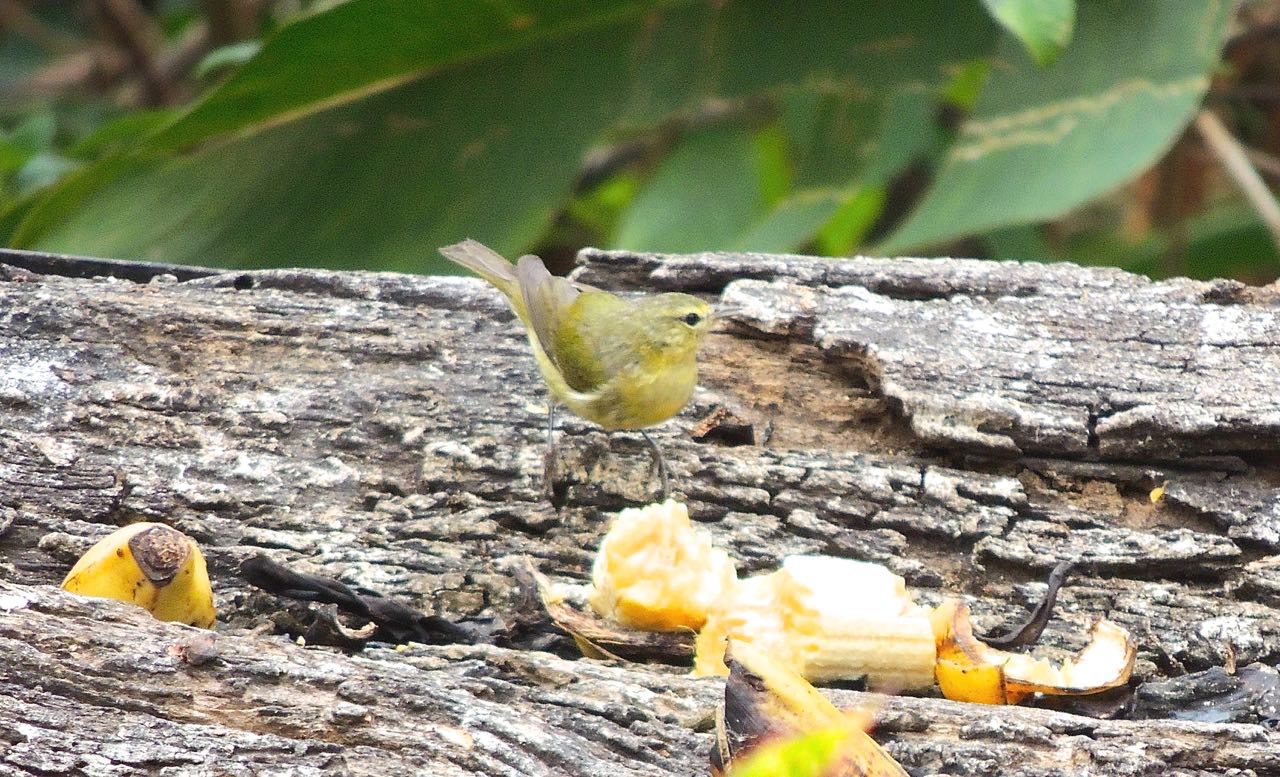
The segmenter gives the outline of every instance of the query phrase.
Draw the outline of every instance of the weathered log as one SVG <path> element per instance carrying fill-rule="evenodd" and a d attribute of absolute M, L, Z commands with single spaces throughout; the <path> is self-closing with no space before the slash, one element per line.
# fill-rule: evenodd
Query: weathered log
<path fill-rule="evenodd" d="M 520 332 L 497 294 L 475 280 L 299 270 L 154 276 L 133 264 L 126 280 L 73 278 L 84 266 L 1 253 L 0 290 L 0 773 L 179 773 L 670 774 L 702 774 L 719 684 L 665 668 L 571 660 L 509 646 L 378 648 L 350 656 L 261 632 L 287 604 L 244 584 L 238 565 L 255 552 L 451 618 L 475 615 L 509 623 L 528 607 L 512 573 L 525 555 L 553 579 L 583 581 L 609 512 L 654 493 L 643 441 L 565 418 L 559 446 L 566 505 L 556 510 L 541 492 L 545 397 Z M 751 571 L 773 568 L 786 553 L 822 552 L 880 561 L 906 576 L 924 602 L 966 593 L 982 629 L 1020 623 L 1043 589 L 1042 573 L 1066 557 L 1083 562 L 1042 641 L 1058 652 L 1077 648 L 1090 620 L 1107 614 L 1139 637 L 1139 680 L 1280 657 L 1274 450 L 1280 449 L 1280 346 L 1276 289 L 1180 280 L 1156 284 L 1115 270 L 950 260 L 830 260 L 737 254 L 676 257 L 584 251 L 582 277 L 615 290 L 678 289 L 721 298 L 737 310 L 705 347 L 703 391 L 658 437 L 692 513 Z M 1238 769 L 1280 774 L 1280 736 L 1259 725 L 1100 720 L 1031 708 L 991 709 L 909 697 L 887 701 L 878 734 L 914 774 L 1152 774 Z M 217 658 L 199 664 L 179 655 L 194 631 L 155 622 L 122 604 L 82 601 L 50 589 L 87 545 L 115 526 L 142 517 L 184 529 L 205 547 L 221 608 Z M 763 446 L 696 443 L 684 430 L 720 406 L 752 424 Z"/>

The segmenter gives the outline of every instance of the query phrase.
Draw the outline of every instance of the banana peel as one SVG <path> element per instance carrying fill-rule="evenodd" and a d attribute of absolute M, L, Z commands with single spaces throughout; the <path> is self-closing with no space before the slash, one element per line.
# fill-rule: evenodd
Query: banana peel
<path fill-rule="evenodd" d="M 566 602 L 564 592 L 534 568 L 531 559 L 525 558 L 516 569 L 517 580 L 526 591 L 537 596 L 545 612 L 553 624 L 571 636 L 584 656 L 597 659 L 656 660 L 673 663 L 687 662 L 694 657 L 693 630 L 652 631 L 633 628 L 580 611 Z"/>
<path fill-rule="evenodd" d="M 214 628 L 216 612 L 205 560 L 198 546 L 190 537 L 164 524 L 141 522 L 122 527 L 100 540 L 76 562 L 61 585 L 64 590 L 84 596 L 113 599 L 139 605 L 161 620 L 179 622 L 205 629 Z"/>
<path fill-rule="evenodd" d="M 1136 645 L 1128 632 L 1117 624 L 1101 619 L 1091 628 L 1088 645 L 1075 656 L 1058 665 L 1048 660 L 991 648 L 973 635 L 968 605 L 952 600 L 940 605 L 931 615 L 937 641 L 936 678 L 943 695 L 952 700 L 986 704 L 1016 704 L 1032 694 L 1055 695 L 1089 695 L 1128 683 L 1136 656 Z"/>

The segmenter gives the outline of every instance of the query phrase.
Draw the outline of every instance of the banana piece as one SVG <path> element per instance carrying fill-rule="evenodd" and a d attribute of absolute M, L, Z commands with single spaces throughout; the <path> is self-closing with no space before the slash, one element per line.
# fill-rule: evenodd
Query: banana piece
<path fill-rule="evenodd" d="M 589 600 L 598 614 L 639 630 L 696 631 L 694 676 L 731 675 L 725 649 L 755 651 L 811 683 L 864 678 L 872 688 L 892 692 L 930 688 L 936 681 L 949 699 L 994 704 L 1013 704 L 1032 694 L 1081 696 L 1128 683 L 1137 652 L 1133 638 L 1124 628 L 1105 620 L 1095 624 L 1086 650 L 1060 664 L 991 647 L 973 634 L 968 608 L 957 599 L 930 610 L 915 604 L 902 578 L 881 565 L 821 555 L 789 555 L 775 572 L 739 579 L 734 561 L 703 532 L 692 527 L 685 505 L 671 502 L 622 511 L 602 542 L 593 569 L 593 584 Z M 561 625 L 577 637 L 584 632 Z"/>
<path fill-rule="evenodd" d="M 693 527 L 685 505 L 667 499 L 664 503 L 625 509 L 617 516 L 602 543 L 593 566 L 593 587 L 588 601 L 597 613 L 632 628 L 660 631 L 698 629 L 705 623 L 710 605 L 737 580 L 736 567 L 725 550 L 716 547 L 706 533 Z"/>
<path fill-rule="evenodd" d="M 192 626 L 213 629 L 216 615 L 211 586 L 204 558 L 196 543 L 183 533 L 163 524 L 143 522 L 122 527 L 103 538 L 81 557 L 64 580 L 61 587 L 69 592 L 85 596 L 114 599 L 139 605 L 161 620 L 182 622 Z"/>
<path fill-rule="evenodd" d="M 927 611 L 915 604 L 905 586 L 905 580 L 879 564 L 824 556 L 791 556 L 784 559 L 783 570 L 809 592 L 807 603 L 816 615 L 813 627 L 800 637 L 806 649 L 803 673 L 812 683 L 865 677 L 873 688 L 894 691 L 926 689 L 933 685 L 936 642 Z"/>
<path fill-rule="evenodd" d="M 913 603 L 902 578 L 880 565 L 827 556 L 792 556 L 785 558 L 781 570 L 737 582 L 714 605 L 696 641 L 695 675 L 728 674 L 723 658 L 728 642 L 766 652 L 811 682 L 865 678 L 875 688 L 897 691 L 926 688 L 934 683 L 935 637 L 927 612 Z"/>

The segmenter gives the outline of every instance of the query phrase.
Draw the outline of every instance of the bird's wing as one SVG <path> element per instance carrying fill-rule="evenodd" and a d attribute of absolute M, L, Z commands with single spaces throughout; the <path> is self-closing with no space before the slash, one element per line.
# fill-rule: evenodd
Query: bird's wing
<path fill-rule="evenodd" d="M 526 255 L 517 260 L 516 273 L 520 291 L 528 318 L 527 323 L 532 328 L 540 343 L 554 363 L 559 364 L 555 349 L 556 334 L 568 310 L 580 293 L 574 285 L 566 279 L 551 275 L 539 257 Z"/>
<path fill-rule="evenodd" d="M 635 325 L 630 316 L 629 303 L 613 294 L 549 274 L 540 258 L 525 255 L 517 262 L 516 272 L 528 323 L 549 360 L 572 391 L 592 392 L 617 373 L 627 360 L 628 328 Z"/>
<path fill-rule="evenodd" d="M 559 367 L 565 379 L 575 390 L 589 392 L 600 388 L 637 357 L 631 352 L 635 342 L 633 329 L 635 322 L 630 303 L 608 292 L 593 290 L 581 292 L 563 316 L 556 332 L 553 347 L 557 354 Z"/>

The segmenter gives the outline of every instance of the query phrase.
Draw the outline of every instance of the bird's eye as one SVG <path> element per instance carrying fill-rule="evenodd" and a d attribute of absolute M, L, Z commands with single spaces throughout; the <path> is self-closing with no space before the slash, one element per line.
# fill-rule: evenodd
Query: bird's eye
<path fill-rule="evenodd" d="M 686 324 L 691 327 L 695 326 L 701 322 L 702 318 L 699 314 L 691 312 L 682 317 L 682 321 Z"/>

